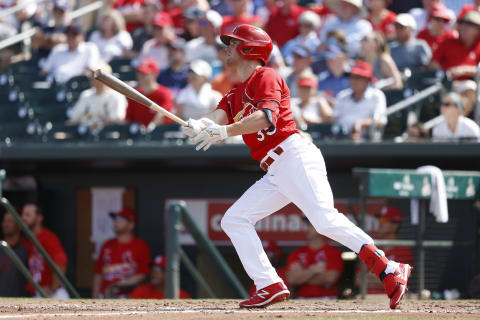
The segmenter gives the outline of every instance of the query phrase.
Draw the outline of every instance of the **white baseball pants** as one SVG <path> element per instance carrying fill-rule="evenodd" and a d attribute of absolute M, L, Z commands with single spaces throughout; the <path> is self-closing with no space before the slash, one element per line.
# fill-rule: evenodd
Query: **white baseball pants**
<path fill-rule="evenodd" d="M 317 232 L 339 242 L 358 254 L 363 244 L 373 244 L 372 238 L 335 209 L 332 192 L 328 180 L 324 160 L 320 151 L 314 144 L 296 133 L 278 145 L 285 151 L 279 156 L 271 150 L 267 155 L 275 159 L 267 173 L 244 193 L 227 211 L 221 221 L 221 227 L 230 238 L 248 275 L 254 281 L 256 288 L 261 289 L 274 283 L 282 281 L 269 261 L 254 227 L 257 222 L 292 202 L 300 208 L 315 228 Z"/>

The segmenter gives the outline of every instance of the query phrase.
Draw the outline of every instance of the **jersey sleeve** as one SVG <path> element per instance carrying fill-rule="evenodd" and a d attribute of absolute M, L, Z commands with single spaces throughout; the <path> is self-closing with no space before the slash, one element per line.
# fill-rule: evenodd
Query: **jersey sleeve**
<path fill-rule="evenodd" d="M 67 265 L 67 257 L 62 245 L 61 245 L 60 241 L 56 235 L 52 233 L 51 234 L 51 235 L 45 245 L 44 244 L 45 249 L 51 257 L 55 264 L 61 267 L 63 267 Z"/>
<path fill-rule="evenodd" d="M 150 249 L 147 243 L 142 240 L 141 244 L 138 249 L 139 254 L 138 255 L 139 259 L 138 264 L 138 273 L 142 274 L 146 274 L 150 273 L 151 254 Z"/>
<path fill-rule="evenodd" d="M 286 88 L 286 86 L 278 73 L 271 69 L 266 69 L 264 72 L 260 73 L 256 79 L 252 83 L 249 89 L 254 88 L 248 91 L 251 93 L 255 91 L 253 104 L 259 108 L 265 110 L 268 118 L 272 125 L 275 126 L 279 115 L 279 109 L 283 92 Z"/>
<path fill-rule="evenodd" d="M 227 115 L 228 120 L 228 124 L 230 124 L 234 122 L 231 107 L 230 108 L 229 96 L 234 93 L 229 92 L 229 93 L 222 98 L 218 104 L 216 109 L 219 109 L 224 111 Z"/>

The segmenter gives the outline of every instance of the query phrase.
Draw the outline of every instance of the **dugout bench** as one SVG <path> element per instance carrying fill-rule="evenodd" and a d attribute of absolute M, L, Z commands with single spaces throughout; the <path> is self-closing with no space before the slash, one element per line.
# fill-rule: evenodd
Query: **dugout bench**
<path fill-rule="evenodd" d="M 430 174 L 420 173 L 414 170 L 362 168 L 353 168 L 353 175 L 360 180 L 359 186 L 360 206 L 360 227 L 365 230 L 366 214 L 366 198 L 415 199 L 419 199 L 419 213 L 416 234 L 416 240 L 374 240 L 377 245 L 394 245 L 412 247 L 416 248 L 415 268 L 418 272 L 418 298 L 420 299 L 425 286 L 425 247 L 448 248 L 453 247 L 453 240 L 423 240 L 426 226 L 426 216 L 431 195 L 432 178 Z M 448 200 L 468 200 L 473 201 L 480 198 L 480 172 L 470 171 L 442 171 L 444 176 Z M 361 270 L 362 274 L 360 292 L 363 300 L 366 295 L 367 290 L 366 279 L 366 266 L 362 263 Z"/>

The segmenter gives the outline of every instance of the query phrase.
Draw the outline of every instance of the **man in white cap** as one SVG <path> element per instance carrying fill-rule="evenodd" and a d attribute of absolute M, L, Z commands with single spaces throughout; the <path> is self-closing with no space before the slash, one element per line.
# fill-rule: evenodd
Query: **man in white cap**
<path fill-rule="evenodd" d="M 213 10 L 208 10 L 205 14 L 205 16 L 199 20 L 200 30 L 200 37 L 190 40 L 187 44 L 185 49 L 187 61 L 191 61 L 201 59 L 210 63 L 217 60 L 216 38 L 222 25 L 223 19 L 219 13 Z"/>
<path fill-rule="evenodd" d="M 354 57 L 360 50 L 362 39 L 368 34 L 372 32 L 372 26 L 367 20 L 363 19 L 366 12 L 362 0 L 327 0 L 326 3 L 329 8 L 334 12 L 337 17 L 335 20 L 327 21 L 322 31 L 321 38 L 323 42 L 327 37 L 329 31 L 337 29 L 341 30 L 345 33 L 347 42 L 347 49 L 349 56 Z"/>
<path fill-rule="evenodd" d="M 397 36 L 397 40 L 391 47 L 391 55 L 397 66 L 400 72 L 404 72 L 408 68 L 413 70 L 422 68 L 428 65 L 432 56 L 431 50 L 428 44 L 424 40 L 416 39 L 414 35 L 417 28 L 414 18 L 409 14 L 399 14 L 395 21 L 395 27 Z"/>

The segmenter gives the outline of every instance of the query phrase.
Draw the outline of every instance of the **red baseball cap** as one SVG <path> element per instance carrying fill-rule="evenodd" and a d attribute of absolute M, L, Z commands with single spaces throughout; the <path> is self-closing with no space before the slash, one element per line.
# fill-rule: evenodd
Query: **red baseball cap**
<path fill-rule="evenodd" d="M 153 263 L 154 267 L 157 267 L 163 269 L 161 270 L 165 270 L 166 266 L 166 260 L 165 256 L 161 255 L 159 255 L 154 258 Z"/>
<path fill-rule="evenodd" d="M 315 79 L 314 77 L 303 77 L 298 80 L 297 85 L 299 87 L 303 86 L 305 87 L 316 88 L 318 87 L 318 83 Z"/>
<path fill-rule="evenodd" d="M 448 22 L 451 20 L 448 9 L 443 3 L 435 3 L 432 7 L 430 13 L 429 12 L 430 17 L 440 18 Z"/>
<path fill-rule="evenodd" d="M 173 24 L 173 22 L 171 18 L 167 13 L 163 12 L 160 12 L 156 14 L 153 21 L 153 25 L 156 26 L 163 27 L 168 26 L 172 26 Z"/>
<path fill-rule="evenodd" d="M 389 221 L 397 223 L 401 223 L 403 218 L 403 216 L 402 212 L 398 209 L 394 207 L 388 206 L 383 206 L 380 211 L 380 219 L 385 219 Z"/>
<path fill-rule="evenodd" d="M 350 74 L 352 75 L 356 75 L 361 77 L 368 78 L 373 82 L 377 81 L 373 75 L 373 70 L 371 66 L 371 65 L 364 61 L 358 60 L 357 60 L 355 64 L 351 69 Z"/>
<path fill-rule="evenodd" d="M 136 212 L 130 208 L 124 207 L 119 211 L 115 212 L 111 212 L 110 215 L 111 218 L 114 218 L 118 216 L 122 217 L 131 222 L 136 223 Z"/>
<path fill-rule="evenodd" d="M 137 67 L 137 71 L 147 74 L 158 73 L 159 71 L 158 64 L 154 60 L 150 58 L 145 58 Z"/>

